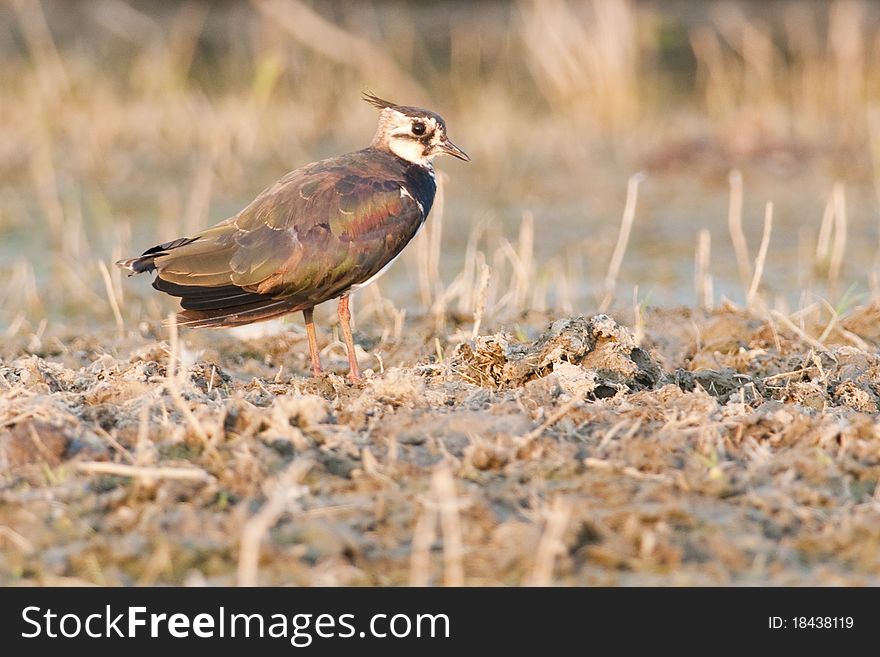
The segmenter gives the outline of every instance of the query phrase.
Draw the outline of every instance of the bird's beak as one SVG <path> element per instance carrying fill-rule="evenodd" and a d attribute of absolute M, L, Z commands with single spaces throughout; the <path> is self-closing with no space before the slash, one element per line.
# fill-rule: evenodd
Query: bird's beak
<path fill-rule="evenodd" d="M 448 138 L 444 138 L 442 142 L 438 146 L 441 152 L 458 158 L 464 161 L 470 161 L 470 157 L 462 150 L 453 143 Z"/>

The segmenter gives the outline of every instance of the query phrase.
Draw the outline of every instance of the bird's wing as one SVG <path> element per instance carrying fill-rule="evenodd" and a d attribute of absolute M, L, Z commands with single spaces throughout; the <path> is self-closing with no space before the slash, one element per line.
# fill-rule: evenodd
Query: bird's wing
<path fill-rule="evenodd" d="M 184 309 L 198 311 L 222 311 L 228 308 L 288 300 L 278 314 L 322 302 L 369 278 L 396 256 L 413 236 L 424 219 L 419 203 L 403 190 L 404 177 L 384 171 L 371 171 L 370 159 L 357 153 L 310 165 L 289 174 L 259 195 L 251 204 L 234 217 L 189 238 L 154 247 L 149 252 L 158 274 L 154 286 L 182 299 Z"/>

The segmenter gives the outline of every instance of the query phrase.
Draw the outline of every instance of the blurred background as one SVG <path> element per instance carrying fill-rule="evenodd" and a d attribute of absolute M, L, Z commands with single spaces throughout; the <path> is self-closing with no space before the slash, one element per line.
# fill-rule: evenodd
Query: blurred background
<path fill-rule="evenodd" d="M 476 311 L 499 323 L 530 310 L 564 314 L 643 305 L 712 307 L 723 301 L 761 303 L 790 312 L 821 297 L 838 309 L 880 295 L 878 250 L 880 151 L 880 5 L 856 0 L 755 2 L 595 0 L 456 2 L 258 0 L 238 2 L 8 0 L 0 4 L 0 331 L 8 336 L 115 323 L 121 327 L 166 316 L 175 302 L 151 291 L 147 277 L 126 280 L 112 262 L 232 215 L 281 175 L 308 162 L 368 145 L 377 111 L 359 100 L 362 90 L 442 113 L 454 141 L 471 154 L 472 163 L 440 159 L 442 195 L 425 230 L 380 283 L 358 294 L 360 309 L 396 318 L 424 314 L 471 317 Z"/>

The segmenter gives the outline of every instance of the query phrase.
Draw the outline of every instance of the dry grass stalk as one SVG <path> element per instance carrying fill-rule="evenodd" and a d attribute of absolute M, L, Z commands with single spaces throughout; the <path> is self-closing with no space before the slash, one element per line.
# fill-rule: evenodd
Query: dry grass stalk
<path fill-rule="evenodd" d="M 752 277 L 752 270 L 748 248 L 742 224 L 743 214 L 743 187 L 742 174 L 738 169 L 734 169 L 729 176 L 730 194 L 728 214 L 728 227 L 736 258 L 740 277 L 744 290 L 748 290 L 749 284 Z"/>
<path fill-rule="evenodd" d="M 480 268 L 480 277 L 476 292 L 474 296 L 474 319 L 472 333 L 472 339 L 476 338 L 479 334 L 483 317 L 486 307 L 487 295 L 491 273 L 489 266 L 484 261 Z"/>
<path fill-rule="evenodd" d="M 773 206 L 772 202 L 768 202 L 765 207 L 764 227 L 758 254 L 756 258 L 753 277 L 747 295 L 746 302 L 748 307 L 752 307 L 757 296 L 763 274 L 764 267 L 766 260 L 772 228 L 773 212 Z"/>
<path fill-rule="evenodd" d="M 103 260 L 99 260 L 99 268 L 104 282 L 107 295 L 116 323 L 119 334 L 124 336 L 125 330 L 124 320 L 121 313 L 119 301 L 116 296 L 116 291 L 113 284 L 109 270 Z"/>
<path fill-rule="evenodd" d="M 868 132 L 868 143 L 873 171 L 873 185 L 878 204 L 880 201 L 880 107 L 872 106 L 867 109 L 867 119 L 866 123 Z"/>
<path fill-rule="evenodd" d="M 183 215 L 183 224 L 181 228 L 184 234 L 192 234 L 204 228 L 207 222 L 215 176 L 213 157 L 209 156 L 198 168 L 191 187 Z"/>
<path fill-rule="evenodd" d="M 83 462 L 76 465 L 76 470 L 90 474 L 112 475 L 135 478 L 147 483 L 168 479 L 208 482 L 213 479 L 212 475 L 200 468 L 190 466 L 184 467 L 149 467 L 126 464 L 102 462 Z"/>
<path fill-rule="evenodd" d="M 635 215 L 639 184 L 643 178 L 643 174 L 637 173 L 630 177 L 628 181 L 626 200 L 618 237 L 608 268 L 605 279 L 605 295 L 600 305 L 599 312 L 606 312 L 612 303 L 619 273 L 628 243 Z"/>
<path fill-rule="evenodd" d="M 172 553 L 171 548 L 168 541 L 164 537 L 158 541 L 158 545 L 154 550 L 145 564 L 143 572 L 138 579 L 138 587 L 154 586 L 162 573 L 168 573 L 173 570 Z"/>
<path fill-rule="evenodd" d="M 35 69 L 39 74 L 42 92 L 47 95 L 63 95 L 69 88 L 70 84 L 68 75 L 62 58 L 56 46 L 41 3 L 24 0 L 13 0 L 12 6 L 17 15 L 19 24 L 29 50 L 36 64 Z"/>
<path fill-rule="evenodd" d="M 209 434 L 199 419 L 195 416 L 181 393 L 187 374 L 186 369 L 181 366 L 181 350 L 176 314 L 171 313 L 168 317 L 167 323 L 169 330 L 169 361 L 166 376 L 165 386 L 175 405 L 195 434 L 200 443 L 206 447 L 210 445 L 210 439 Z"/>
<path fill-rule="evenodd" d="M 410 566 L 409 584 L 414 587 L 427 586 L 431 583 L 430 573 L 431 553 L 431 547 L 436 538 L 437 513 L 432 504 L 422 504 L 420 513 L 413 532 Z"/>
<path fill-rule="evenodd" d="M 364 37 L 349 31 L 327 20 L 312 8 L 297 0 L 254 0 L 255 4 L 271 24 L 280 26 L 303 45 L 340 65 L 358 70 L 362 78 L 369 80 L 381 80 L 390 88 L 395 88 L 401 97 L 406 96 L 413 98 L 424 97 L 425 93 L 417 83 L 399 67 L 381 48 Z"/>
<path fill-rule="evenodd" d="M 166 370 L 166 378 L 170 380 L 175 379 L 181 374 L 178 371 L 180 360 L 179 332 L 176 313 L 172 313 L 167 316 L 167 326 L 169 330 L 169 339 L 168 364 Z"/>
<path fill-rule="evenodd" d="M 53 460 L 52 452 L 46 447 L 39 434 L 33 425 L 28 425 L 29 436 L 33 445 L 36 449 L 36 451 L 40 453 L 47 463 L 51 463 Z"/>
<path fill-rule="evenodd" d="M 45 310 L 40 298 L 40 293 L 33 265 L 27 258 L 22 257 L 15 261 L 9 281 L 3 294 L 0 298 L 0 308 L 9 309 L 14 308 L 18 310 L 6 331 L 7 336 L 17 333 L 18 328 L 25 320 L 27 315 L 37 315 Z"/>
<path fill-rule="evenodd" d="M 550 586 L 553 582 L 554 565 L 557 557 L 566 553 L 566 548 L 563 538 L 572 514 L 572 504 L 561 495 L 557 495 L 547 511 L 547 518 L 543 534 L 537 548 L 534 567 L 527 583 L 532 586 Z"/>
<path fill-rule="evenodd" d="M 638 293 L 639 289 L 637 284 L 633 289 L 633 314 L 634 318 L 633 323 L 633 335 L 636 346 L 641 346 L 644 339 L 645 333 L 644 319 L 642 311 L 642 303 L 639 302 Z"/>
<path fill-rule="evenodd" d="M 698 234 L 697 246 L 695 254 L 695 288 L 698 306 L 706 310 L 712 309 L 713 301 L 713 287 L 711 274 L 709 272 L 709 265 L 711 257 L 711 235 L 708 229 L 701 229 Z"/>
<path fill-rule="evenodd" d="M 841 317 L 837 310 L 824 298 L 819 300 L 829 313 L 831 317 L 824 330 L 817 339 L 819 343 L 824 343 L 835 329 L 852 344 L 859 349 L 866 352 L 872 351 L 871 346 L 863 339 L 854 333 L 848 330 L 840 324 Z"/>
<path fill-rule="evenodd" d="M 527 301 L 529 292 L 534 283 L 534 217 L 532 213 L 524 212 L 521 222 L 516 253 L 516 265 L 514 269 L 514 290 L 513 301 L 516 312 L 521 312 L 527 309 Z"/>
<path fill-rule="evenodd" d="M 140 409 L 138 420 L 138 428 L 135 447 L 135 465 L 151 465 L 156 459 L 156 452 L 155 447 L 149 439 L 151 403 L 147 403 Z"/>
<path fill-rule="evenodd" d="M 535 440 L 542 435 L 544 431 L 553 425 L 584 401 L 585 395 L 582 391 L 573 395 L 570 399 L 557 409 L 537 427 L 516 441 L 521 445 L 525 445 Z"/>
<path fill-rule="evenodd" d="M 802 329 L 795 324 L 786 316 L 782 313 L 774 309 L 769 311 L 772 316 L 790 330 L 802 340 L 818 351 L 825 353 L 828 351 L 824 344 L 809 335 Z"/>
<path fill-rule="evenodd" d="M 101 427 L 95 427 L 95 433 L 105 439 L 111 446 L 115 450 L 127 461 L 131 464 L 136 465 L 137 461 L 130 451 L 120 444 L 116 438 Z"/>
<path fill-rule="evenodd" d="M 424 307 L 432 307 L 444 292 L 442 281 L 439 272 L 439 267 L 443 228 L 444 190 L 444 175 L 440 173 L 436 176 L 437 188 L 434 204 L 432 208 L 431 217 L 415 239 L 415 254 L 417 265 L 419 288 L 422 303 Z"/>
<path fill-rule="evenodd" d="M 817 339 L 819 343 L 824 343 L 838 324 L 839 320 L 839 314 L 833 306 L 822 298 L 821 301 L 830 315 L 830 319 L 822 332 Z"/>
<path fill-rule="evenodd" d="M 199 419 L 195 416 L 181 393 L 178 380 L 173 376 L 166 381 L 166 388 L 172 398 L 173 402 L 195 434 L 201 444 L 207 447 L 210 443 L 210 438 L 208 433 Z"/>
<path fill-rule="evenodd" d="M 31 554 L 34 550 L 33 544 L 25 537 L 8 526 L 0 525 L 0 545 L 13 546 L 24 554 Z"/>
<path fill-rule="evenodd" d="M 258 578 L 260 545 L 266 534 L 284 513 L 298 510 L 297 500 L 308 493 L 308 489 L 300 484 L 313 466 L 313 461 L 301 458 L 292 462 L 283 473 L 272 482 L 269 497 L 261 509 L 247 521 L 244 527 L 239 545 L 239 557 L 237 575 L 237 586 L 252 587 L 259 584 Z"/>
<path fill-rule="evenodd" d="M 847 237 L 847 217 L 845 193 L 843 184 L 837 183 L 834 187 L 832 194 L 832 199 L 834 210 L 834 238 L 832 244 L 828 272 L 828 282 L 830 290 L 834 290 L 838 283 L 844 259 Z"/>
<path fill-rule="evenodd" d="M 386 474 L 382 470 L 378 461 L 369 448 L 365 446 L 361 451 L 361 459 L 364 473 L 368 476 L 384 486 L 395 488 L 399 488 L 399 484 Z"/>
<path fill-rule="evenodd" d="M 444 576 L 444 586 L 464 586 L 464 573 L 463 558 L 464 552 L 460 516 L 459 518 L 460 505 L 455 490 L 455 484 L 450 468 L 446 464 L 442 464 L 434 470 L 432 477 L 432 487 L 437 506 L 443 538 Z"/>
<path fill-rule="evenodd" d="M 474 311 L 475 306 L 476 280 L 479 275 L 479 269 L 486 261 L 485 254 L 477 249 L 480 241 L 488 223 L 484 220 L 479 222 L 471 229 L 465 251 L 462 275 L 465 281 L 472 283 L 465 286 L 458 300 L 458 311 L 463 314 Z"/>
<path fill-rule="evenodd" d="M 573 121 L 593 120 L 604 129 L 620 134 L 637 118 L 640 98 L 638 84 L 639 62 L 636 31 L 638 14 L 634 4 L 628 0 L 592 0 L 587 3 L 574 4 L 563 2 L 531 2 L 522 4 L 519 9 L 523 41 L 536 82 L 551 106 L 566 108 L 566 116 Z M 585 113 L 579 109 L 585 106 L 593 108 L 592 113 Z"/>
<path fill-rule="evenodd" d="M 815 255 L 815 263 L 818 268 L 827 268 L 830 259 L 831 247 L 831 242 L 835 219 L 834 196 L 829 197 L 824 209 L 816 244 Z"/>

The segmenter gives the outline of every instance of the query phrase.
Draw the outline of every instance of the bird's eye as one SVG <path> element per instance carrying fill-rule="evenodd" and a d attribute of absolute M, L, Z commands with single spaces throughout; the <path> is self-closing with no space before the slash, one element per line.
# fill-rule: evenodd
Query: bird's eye
<path fill-rule="evenodd" d="M 412 133 L 416 135 L 422 135 L 426 132 L 426 127 L 424 123 L 420 121 L 415 121 L 412 126 Z"/>

